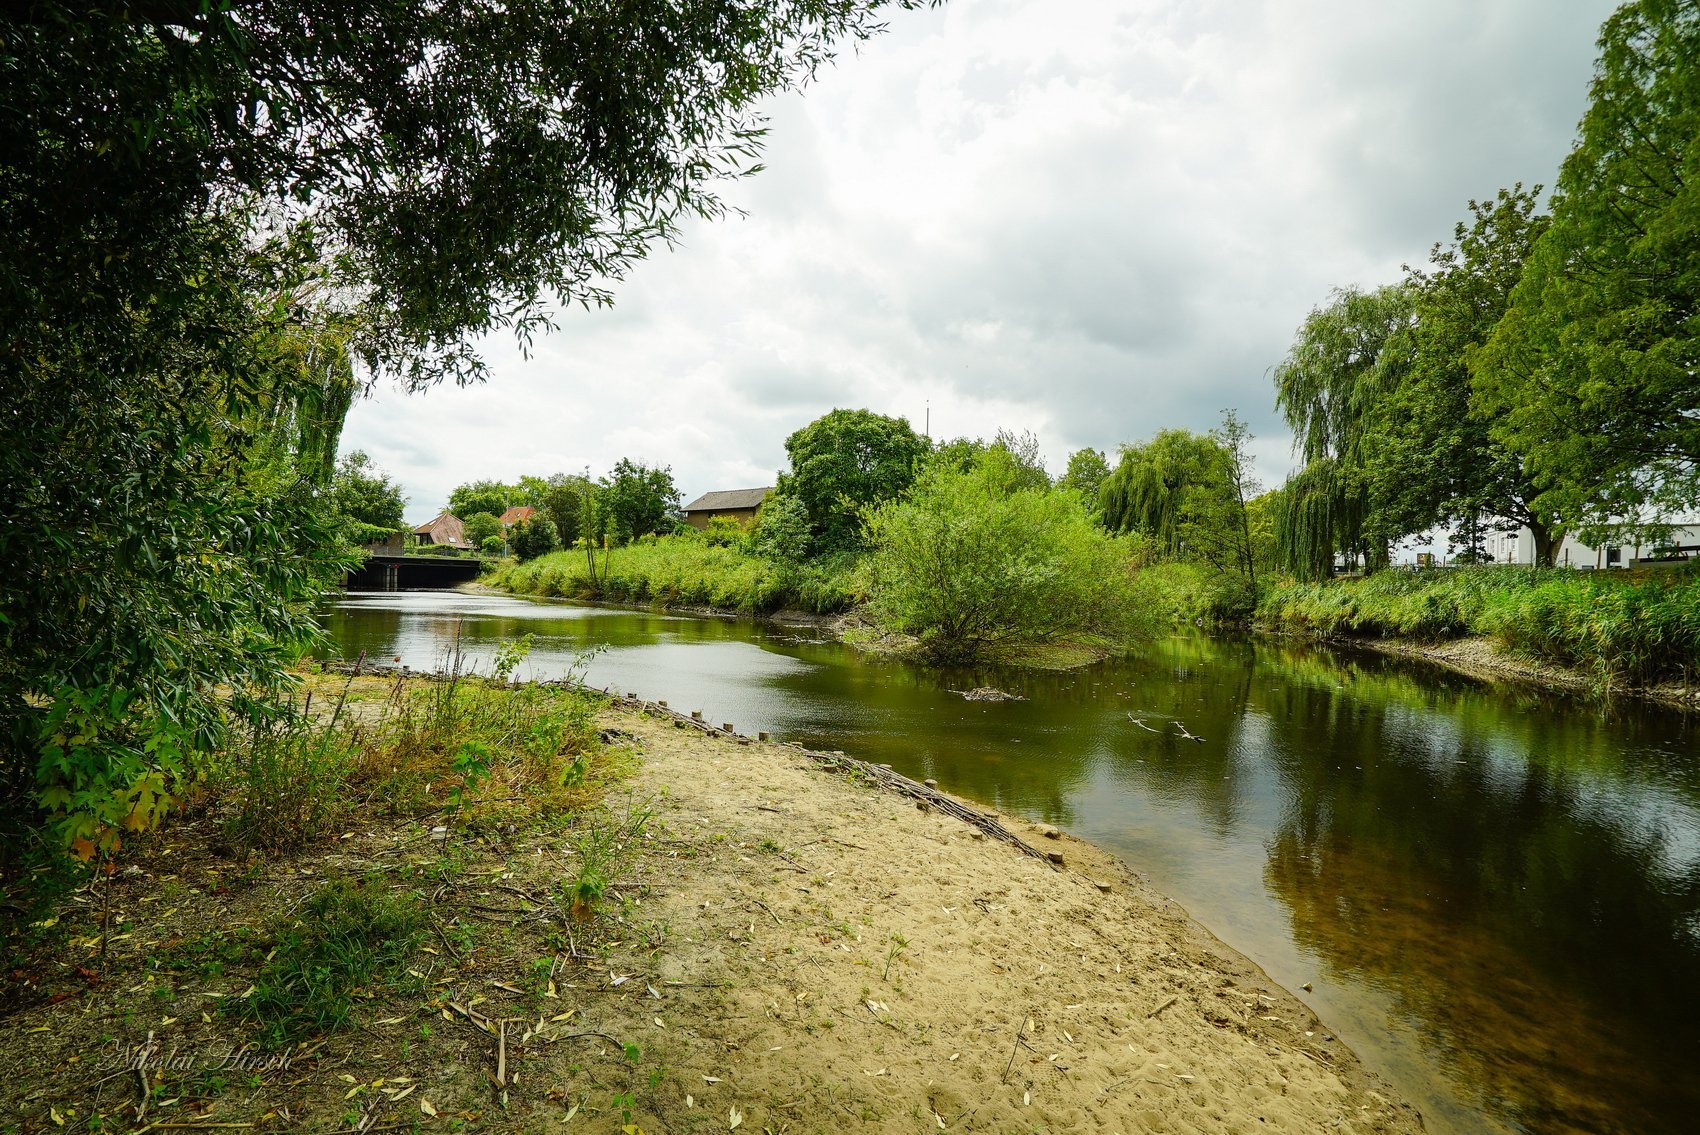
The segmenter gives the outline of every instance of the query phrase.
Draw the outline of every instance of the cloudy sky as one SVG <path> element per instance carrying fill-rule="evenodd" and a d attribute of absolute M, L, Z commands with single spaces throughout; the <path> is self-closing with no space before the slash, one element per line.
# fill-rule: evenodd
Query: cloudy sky
<path fill-rule="evenodd" d="M 784 437 L 833 407 L 861 407 L 931 425 L 935 438 L 1033 430 L 1054 473 L 1082 445 L 1107 451 L 1175 425 L 1204 431 L 1232 406 L 1253 426 L 1260 477 L 1277 485 L 1290 468 L 1290 437 L 1274 410 L 1270 376 L 1302 318 L 1336 286 L 1390 283 L 1450 233 L 1469 201 L 1515 182 L 1550 184 L 1585 106 L 1598 25 L 1615 5 L 1609 0 L 954 0 L 939 10 L 892 14 L 891 28 L 799 94 L 773 99 L 766 171 L 727 192 L 747 216 L 687 228 L 681 248 L 657 252 L 620 287 L 613 310 L 569 312 L 527 359 L 507 340 L 488 342 L 489 384 L 410 395 L 382 388 L 351 412 L 343 448 L 364 448 L 404 485 L 414 521 L 430 518 L 461 481 L 607 469 L 620 457 L 670 466 L 687 501 L 704 491 L 770 484 L 785 462 Z"/>

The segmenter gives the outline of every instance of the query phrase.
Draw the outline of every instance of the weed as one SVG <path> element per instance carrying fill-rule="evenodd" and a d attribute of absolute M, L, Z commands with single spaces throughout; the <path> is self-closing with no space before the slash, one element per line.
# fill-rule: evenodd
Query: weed
<path fill-rule="evenodd" d="M 385 892 L 378 884 L 336 880 L 323 885 L 304 905 L 299 920 L 277 932 L 278 946 L 272 958 L 255 980 L 254 992 L 240 1003 L 240 1011 L 260 1022 L 264 1039 L 273 1044 L 340 1027 L 348 1019 L 355 994 L 375 982 L 394 981 L 423 933 L 425 914 L 416 897 Z"/>
<path fill-rule="evenodd" d="M 575 918 L 582 919 L 590 917 L 628 858 L 630 842 L 640 836 L 651 815 L 648 807 L 631 804 L 624 818 L 614 823 L 592 823 L 572 837 L 578 867 L 575 875 L 558 886 L 556 892 L 557 901 Z"/>
<path fill-rule="evenodd" d="M 882 981 L 887 979 L 892 964 L 902 953 L 906 951 L 910 943 L 903 935 L 895 933 L 890 937 L 885 959 L 885 965 L 882 971 Z"/>
<path fill-rule="evenodd" d="M 255 723 L 226 766 L 235 810 L 226 823 L 227 834 L 243 849 L 289 850 L 310 842 L 330 829 L 346 809 L 345 785 L 356 761 L 350 734 L 338 728 L 344 701 L 339 699 L 328 722 L 321 723 L 313 719 L 310 694 L 299 709 L 293 706 Z"/>

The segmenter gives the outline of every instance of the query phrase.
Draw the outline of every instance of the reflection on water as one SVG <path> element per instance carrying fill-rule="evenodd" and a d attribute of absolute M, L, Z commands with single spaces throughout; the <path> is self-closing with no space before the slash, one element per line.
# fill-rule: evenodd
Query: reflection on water
<path fill-rule="evenodd" d="M 929 671 L 865 658 L 803 630 L 442 591 L 343 597 L 329 604 L 325 622 L 344 651 L 436 666 L 454 644 L 487 669 L 497 643 L 533 633 L 529 668 L 538 678 L 564 674 L 584 650 L 608 647 L 581 664 L 592 684 L 669 700 L 673 707 L 881 762 L 1002 809 L 1055 823 L 1114 851 L 1289 988 L 1315 984 L 1306 1001 L 1422 1108 L 1430 1131 L 1691 1132 L 1700 1108 L 1700 762 L 1693 722 L 1643 705 L 1609 710 L 1539 693 L 1510 693 L 1387 658 L 1186 637 L 1158 643 L 1141 657 L 1067 674 Z M 949 691 L 994 684 L 1028 700 L 967 703 Z"/>

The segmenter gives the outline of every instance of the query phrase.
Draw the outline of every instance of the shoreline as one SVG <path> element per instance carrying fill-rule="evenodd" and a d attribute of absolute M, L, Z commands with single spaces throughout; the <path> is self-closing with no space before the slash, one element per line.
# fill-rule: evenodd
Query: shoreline
<path fill-rule="evenodd" d="M 79 1129 L 84 1117 L 137 1110 L 156 1126 L 330 1131 L 354 1123 L 420 1130 L 570 1130 L 864 1132 L 1057 1130 L 1143 1132 L 1308 1131 L 1417 1135 L 1423 1118 L 1300 1001 L 1110 853 L 1051 827 L 1006 816 L 845 755 L 755 739 L 640 699 L 597 694 L 592 719 L 619 774 L 591 817 L 464 838 L 424 820 L 369 811 L 348 817 L 326 841 L 279 858 L 224 859 L 214 816 L 188 816 L 140 846 L 120 879 L 121 934 L 65 967 L 84 992 L 18 1007 L 0 1036 L 0 1111 L 23 1135 Z M 218 1010 L 252 994 L 256 930 L 335 877 L 402 892 L 428 877 L 424 900 L 449 918 L 419 944 L 407 981 L 356 1000 L 352 1026 L 275 1054 L 228 1098 L 217 1057 L 245 1039 Z M 543 897 L 584 872 L 595 847 L 619 865 L 597 885 L 597 910 L 567 914 Z M 324 686 L 355 691 L 351 720 L 395 703 L 396 676 L 353 677 L 350 664 Z M 140 1083 L 136 1070 L 103 1076 L 114 1058 L 170 1052 Z M 99 911 L 79 896 L 62 913 L 88 935 Z"/>
<path fill-rule="evenodd" d="M 1685 690 L 1681 683 L 1667 683 L 1651 687 L 1611 686 L 1580 670 L 1523 658 L 1508 652 L 1487 636 L 1472 636 L 1435 642 L 1401 638 L 1339 638 L 1301 639 L 1334 647 L 1361 649 L 1388 656 L 1416 660 L 1493 684 L 1509 683 L 1588 697 L 1629 697 L 1681 710 L 1700 709 L 1700 686 Z"/>
<path fill-rule="evenodd" d="M 1422 1117 L 1359 1060 L 1301 1001 L 1105 850 L 1046 825 L 1003 815 L 865 763 L 784 743 L 754 741 L 640 700 L 615 699 L 610 711 L 642 744 L 642 761 L 627 790 L 658 801 L 656 817 L 672 832 L 723 828 L 725 854 L 646 864 L 668 892 L 692 896 L 690 904 L 662 903 L 661 912 L 694 928 L 665 958 L 667 976 L 721 983 L 720 1025 L 698 1025 L 697 1039 L 734 1060 L 765 1100 L 811 1100 L 823 1110 L 817 1131 L 844 1129 L 825 1115 L 833 1094 L 813 1082 L 835 1068 L 880 1115 L 861 1124 L 870 1130 L 946 1130 L 1025 1129 L 1159 1131 L 1276 1130 L 1419 1131 Z M 1004 828 L 1015 847 L 928 802 L 934 795 Z M 801 1117 L 763 1109 L 768 1123 Z"/>

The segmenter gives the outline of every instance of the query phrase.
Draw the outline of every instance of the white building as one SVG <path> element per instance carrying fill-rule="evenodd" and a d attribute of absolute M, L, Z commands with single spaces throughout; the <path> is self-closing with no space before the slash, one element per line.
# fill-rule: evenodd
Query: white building
<path fill-rule="evenodd" d="M 1637 542 L 1636 536 L 1626 535 L 1622 544 L 1610 544 L 1596 547 L 1585 544 L 1572 535 L 1566 535 L 1555 556 L 1555 565 L 1585 569 L 1624 568 L 1643 562 L 1664 562 L 1672 559 L 1700 557 L 1700 524 L 1677 525 L 1666 542 Z M 1505 564 L 1533 564 L 1535 543 L 1530 529 L 1523 527 L 1514 533 L 1492 532 L 1486 539 L 1487 552 L 1495 562 Z"/>

